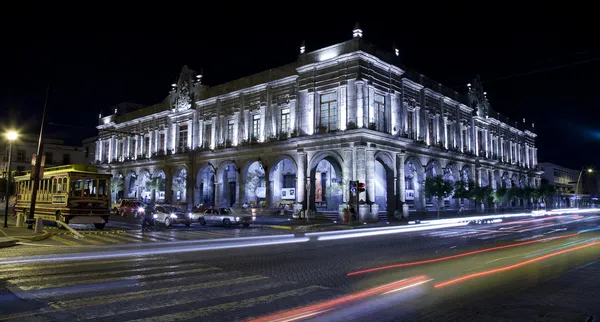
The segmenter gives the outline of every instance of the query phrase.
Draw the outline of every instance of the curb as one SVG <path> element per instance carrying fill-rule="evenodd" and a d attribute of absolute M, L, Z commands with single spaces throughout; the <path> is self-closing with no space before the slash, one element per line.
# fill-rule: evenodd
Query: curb
<path fill-rule="evenodd" d="M 266 227 L 277 229 L 289 230 L 293 230 L 294 228 L 290 226 L 273 225 L 267 225 Z"/>
<path fill-rule="evenodd" d="M 7 241 L 4 241 L 0 242 L 0 249 L 10 247 L 15 246 L 17 245 L 17 241 L 11 240 Z"/>
<path fill-rule="evenodd" d="M 31 241 L 39 241 L 47 239 L 51 235 L 49 232 L 45 232 L 39 235 L 29 236 L 12 236 L 9 238 L 18 239 L 23 239 Z"/>

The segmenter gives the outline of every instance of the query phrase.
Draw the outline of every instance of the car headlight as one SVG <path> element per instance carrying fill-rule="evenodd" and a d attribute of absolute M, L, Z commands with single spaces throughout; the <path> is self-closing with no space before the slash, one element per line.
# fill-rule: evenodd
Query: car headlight
<path fill-rule="evenodd" d="M 155 218 L 158 218 L 158 216 L 159 215 L 155 214 L 154 213 L 153 218 L 157 219 Z"/>
<path fill-rule="evenodd" d="M 177 218 L 176 214 L 172 213 L 170 215 L 171 218 Z"/>
<path fill-rule="evenodd" d="M 144 208 L 143 207 L 139 207 L 138 210 L 138 212 L 144 212 Z"/>
<path fill-rule="evenodd" d="M 235 221 L 239 221 L 241 219 L 239 217 L 235 217 Z"/>
<path fill-rule="evenodd" d="M 191 218 L 193 217 L 193 214 L 191 212 L 187 215 Z"/>
<path fill-rule="evenodd" d="M 256 220 L 256 216 L 252 216 L 252 220 L 255 221 Z"/>

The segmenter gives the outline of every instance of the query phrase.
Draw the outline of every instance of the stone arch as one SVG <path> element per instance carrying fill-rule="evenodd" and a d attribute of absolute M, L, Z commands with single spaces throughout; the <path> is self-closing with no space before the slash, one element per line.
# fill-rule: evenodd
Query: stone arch
<path fill-rule="evenodd" d="M 240 169 L 234 160 L 228 160 L 220 163 L 216 172 L 218 185 L 217 188 L 217 200 L 218 206 L 231 207 L 242 207 L 239 203 L 239 182 L 240 184 L 239 175 Z"/>
<path fill-rule="evenodd" d="M 464 165 L 461 169 L 460 177 L 462 181 L 467 182 L 471 181 L 473 180 L 472 167 L 469 165 Z"/>
<path fill-rule="evenodd" d="M 520 188 L 524 188 L 528 186 L 527 181 L 527 179 L 525 175 L 521 174 L 519 178 L 519 186 Z"/>
<path fill-rule="evenodd" d="M 194 189 L 194 200 L 197 205 L 208 206 L 214 206 L 215 196 L 214 181 L 215 177 L 216 169 L 213 164 L 207 162 L 200 165 L 196 173 L 196 177 Z"/>
<path fill-rule="evenodd" d="M 262 165 L 263 168 L 268 167 L 268 165 L 265 161 L 260 158 L 256 158 L 258 159 L 252 159 L 246 160 L 241 168 L 240 175 L 242 178 L 246 178 L 247 174 L 248 176 L 248 171 L 251 166 L 256 162 L 257 162 Z"/>
<path fill-rule="evenodd" d="M 396 175 L 396 169 L 394 160 L 389 152 L 381 151 L 375 154 L 375 166 L 374 173 L 375 177 L 373 181 L 375 185 L 375 192 L 374 201 L 379 207 L 379 211 L 386 211 L 388 217 L 393 216 L 393 213 L 396 208 L 395 188 L 394 186 Z"/>
<path fill-rule="evenodd" d="M 440 164 L 439 161 L 435 160 L 436 159 L 431 159 L 427 164 L 425 168 L 425 174 L 426 178 L 432 178 L 441 175 L 443 175 L 442 169 Z"/>
<path fill-rule="evenodd" d="M 494 180 L 495 182 L 495 186 L 491 187 L 495 190 L 496 190 L 504 185 L 502 185 L 502 180 L 500 175 L 500 171 L 498 170 L 494 170 L 493 173 Z"/>
<path fill-rule="evenodd" d="M 268 166 L 266 162 L 260 158 L 247 160 L 244 164 L 240 176 L 244 185 L 243 195 L 239 197 L 241 203 L 246 204 L 250 207 L 260 207 L 267 206 L 267 198 L 268 198 L 266 182 L 265 167 L 268 171 Z"/>
<path fill-rule="evenodd" d="M 460 178 L 458 167 L 456 163 L 451 162 L 446 165 L 447 166 L 443 169 L 444 175 L 444 179 L 451 182 L 455 182 L 459 180 Z"/>
<path fill-rule="evenodd" d="M 504 172 L 502 176 L 502 187 L 505 188 L 511 188 L 511 183 L 510 176 L 508 172 Z"/>
<path fill-rule="evenodd" d="M 147 199 L 151 197 L 151 191 L 150 191 L 146 188 L 146 184 L 152 179 L 152 175 L 149 169 L 145 168 L 144 168 L 139 171 L 139 173 L 137 177 L 137 198 L 143 200 Z"/>
<path fill-rule="evenodd" d="M 519 184 L 518 175 L 515 173 L 514 172 L 510 178 L 511 182 L 511 187 L 519 187 Z"/>
<path fill-rule="evenodd" d="M 270 192 L 271 194 L 272 207 L 283 207 L 286 209 L 293 209 L 293 206 L 297 199 L 297 174 L 298 170 L 296 162 L 294 158 L 286 154 L 277 156 L 269 167 Z"/>
<path fill-rule="evenodd" d="M 343 160 L 339 154 L 334 151 L 321 151 L 312 156 L 309 163 L 309 168 L 310 177 L 309 186 L 310 190 L 308 199 L 309 203 L 309 209 L 324 212 L 337 212 L 340 204 L 342 204 L 343 197 L 342 190 L 342 180 L 345 174 L 343 172 Z M 326 168 L 328 163 L 330 167 L 330 171 L 318 172 L 318 167 Z"/>
<path fill-rule="evenodd" d="M 187 165 L 178 165 L 173 172 L 172 179 L 172 183 L 173 203 L 186 203 L 188 198 L 187 194 L 188 188 L 187 186 L 189 173 Z"/>
<path fill-rule="evenodd" d="M 405 200 L 409 207 L 410 208 L 420 210 L 424 209 L 425 205 L 424 193 L 422 192 L 425 176 L 425 170 L 419 158 L 411 155 L 405 159 Z"/>

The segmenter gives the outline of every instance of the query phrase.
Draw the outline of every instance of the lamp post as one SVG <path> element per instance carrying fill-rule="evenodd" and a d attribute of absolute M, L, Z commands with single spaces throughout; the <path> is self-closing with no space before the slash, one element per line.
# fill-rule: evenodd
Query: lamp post
<path fill-rule="evenodd" d="M 578 206 L 579 208 L 580 202 L 578 198 L 579 186 L 582 174 L 584 172 L 584 168 L 582 168 L 578 177 L 577 184 L 576 183 L 575 198 Z M 592 168 L 588 168 L 586 171 L 589 173 L 592 173 L 593 171 L 593 169 Z"/>
<path fill-rule="evenodd" d="M 9 190 L 11 178 L 11 170 L 12 148 L 12 142 L 16 140 L 19 134 L 15 131 L 9 131 L 5 134 L 9 144 L 9 149 L 7 163 L 7 174 L 6 178 L 5 197 L 5 210 L 4 223 L 3 227 L 6 228 L 8 227 L 7 223 L 8 219 L 9 201 Z"/>

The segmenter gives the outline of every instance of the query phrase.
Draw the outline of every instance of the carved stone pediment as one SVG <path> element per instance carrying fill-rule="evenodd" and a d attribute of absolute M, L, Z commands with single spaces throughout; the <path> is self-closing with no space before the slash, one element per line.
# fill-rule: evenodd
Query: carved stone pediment
<path fill-rule="evenodd" d="M 253 101 L 255 102 L 250 102 L 248 105 L 248 109 L 251 111 L 255 111 L 260 109 L 261 108 L 261 104 L 260 101 Z"/>
<path fill-rule="evenodd" d="M 195 72 L 189 70 L 187 66 L 184 66 L 181 73 L 178 81 L 175 88 L 174 87 L 171 93 L 171 107 L 175 112 L 180 111 L 184 111 L 192 108 L 193 102 L 193 85 Z"/>
<path fill-rule="evenodd" d="M 288 104 L 290 100 L 289 94 L 285 94 L 283 95 L 279 95 L 281 96 L 277 97 L 277 104 L 280 105 Z"/>

